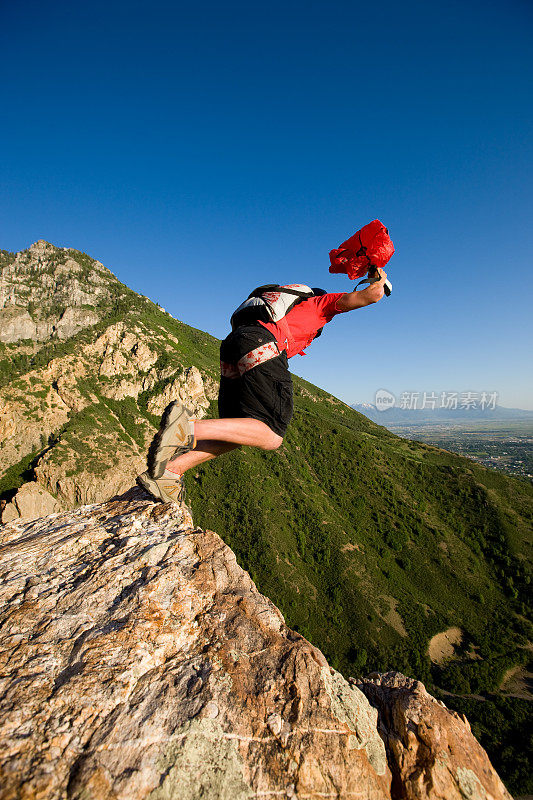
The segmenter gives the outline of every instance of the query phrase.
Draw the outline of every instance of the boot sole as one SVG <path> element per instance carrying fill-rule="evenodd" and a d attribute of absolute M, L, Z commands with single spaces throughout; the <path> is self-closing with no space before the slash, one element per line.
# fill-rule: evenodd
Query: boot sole
<path fill-rule="evenodd" d="M 147 462 L 148 472 L 151 478 L 155 479 L 160 478 L 163 474 L 167 463 L 177 450 L 185 452 L 189 443 L 189 431 L 188 424 L 190 417 L 185 407 L 179 401 L 172 401 L 166 408 L 162 417 L 159 430 L 152 441 L 148 453 Z"/>
<path fill-rule="evenodd" d="M 176 503 L 183 503 L 185 498 L 185 494 L 183 486 L 178 484 L 179 490 L 174 498 L 161 489 L 157 482 L 150 477 L 147 473 L 144 473 L 136 478 L 136 484 L 149 493 L 152 497 L 158 501 L 165 503 L 171 502 Z"/>

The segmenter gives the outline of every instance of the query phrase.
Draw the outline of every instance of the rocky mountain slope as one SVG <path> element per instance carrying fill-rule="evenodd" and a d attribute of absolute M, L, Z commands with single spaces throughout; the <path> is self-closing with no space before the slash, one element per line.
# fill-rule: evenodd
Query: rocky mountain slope
<path fill-rule="evenodd" d="M 348 682 L 330 666 L 319 650 L 286 625 L 280 611 L 260 592 L 218 535 L 195 527 L 186 507 L 154 504 L 137 488 L 102 505 L 92 505 L 29 522 L 14 521 L 0 532 L 1 614 L 0 770 L 3 798 L 118 800 L 181 798 L 189 800 L 238 800 L 279 796 L 305 799 L 361 797 L 370 800 L 511 800 L 465 720 L 430 696 L 421 684 L 396 672 Z"/>
<path fill-rule="evenodd" d="M 22 516 L 26 518 L 103 499 L 129 486 L 136 475 L 145 468 L 146 447 L 154 432 L 154 424 L 171 398 L 182 397 L 198 417 L 203 416 L 216 392 L 215 381 L 190 363 L 188 367 L 174 358 L 179 340 L 172 331 L 149 320 L 155 305 L 122 285 L 102 264 L 77 251 L 60 249 L 41 241 L 10 259 L 4 252 L 0 296 L 0 341 L 4 343 L 1 397 L 0 439 L 2 443 L 0 471 L 16 468 L 3 481 L 7 493 L 2 522 Z M 22 484 L 21 491 L 9 493 L 10 485 Z M 140 411 L 139 396 L 150 394 Z M 162 321 L 170 318 L 160 310 Z"/>
<path fill-rule="evenodd" d="M 531 484 L 496 473 L 442 450 L 398 438 L 315 386 L 295 378 L 295 415 L 284 444 L 276 453 L 240 450 L 186 476 L 196 523 L 219 530 L 260 589 L 279 606 L 289 625 L 322 649 L 329 662 L 346 676 L 396 669 L 417 676 L 448 705 L 467 711 L 474 728 L 506 782 L 523 792 L 533 790 L 521 731 L 532 719 L 528 664 L 532 647 L 530 574 L 533 495 Z M 173 318 L 149 300 L 131 291 L 95 260 L 82 253 L 39 242 L 20 254 L 1 253 L 0 364 L 0 497 L 3 522 L 70 509 L 82 503 L 100 502 L 127 489 L 144 466 L 145 452 L 165 404 L 174 397 L 184 397 L 198 415 L 215 413 L 218 369 L 218 340 Z M 522 688 L 518 692 L 505 681 L 511 671 Z M 436 646 L 444 636 L 448 647 Z"/>

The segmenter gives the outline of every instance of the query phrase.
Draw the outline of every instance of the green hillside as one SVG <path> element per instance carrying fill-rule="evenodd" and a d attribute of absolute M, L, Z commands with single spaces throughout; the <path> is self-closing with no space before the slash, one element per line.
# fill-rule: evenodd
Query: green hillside
<path fill-rule="evenodd" d="M 232 548 L 259 587 L 284 613 L 288 623 L 321 648 L 332 665 L 348 676 L 395 668 L 422 681 L 449 705 L 465 711 L 511 792 L 533 791 L 523 756 L 523 727 L 531 718 L 531 700 L 524 696 L 507 698 L 499 691 L 507 669 L 528 666 L 532 648 L 530 575 L 533 492 L 531 484 L 484 468 L 463 457 L 396 436 L 317 387 L 295 378 L 295 415 L 283 446 L 277 452 L 237 451 L 188 474 L 186 481 L 196 524 L 216 530 Z M 117 447 L 143 449 L 159 419 L 148 411 L 150 399 L 161 393 L 177 371 L 194 366 L 213 381 L 218 375 L 218 341 L 176 320 L 148 300 L 131 291 L 108 273 L 105 295 L 98 307 L 99 321 L 64 340 L 27 341 L 0 344 L 1 391 L 11 398 L 33 386 L 42 394 L 47 369 L 60 359 L 70 365 L 90 351 L 91 343 L 118 321 L 146 338 L 155 352 L 157 380 L 135 398 L 111 399 L 106 390 L 115 377 L 103 378 L 89 365 L 75 383 L 83 401 L 53 433 L 9 465 L 0 479 L 0 495 L 8 500 L 45 457 L 50 469 L 69 463 L 67 476 L 87 470 L 95 474 L 117 461 Z M 451 658 L 439 665 L 430 661 L 427 648 L 433 636 L 454 627 L 462 631 L 462 641 Z M 75 251 L 67 251 L 90 275 L 92 259 Z M 61 314 L 61 298 L 51 296 L 50 309 Z M 40 320 L 46 316 L 46 304 L 39 303 Z M 10 254 L 3 254 L 4 263 L 12 263 Z M 214 401 L 209 414 L 217 415 Z"/>
<path fill-rule="evenodd" d="M 284 445 L 275 454 L 248 450 L 229 455 L 187 476 L 196 522 L 225 532 L 228 542 L 261 586 L 305 636 L 319 642 L 329 659 L 345 670 L 391 667 L 414 670 L 421 679 L 428 680 L 427 644 L 432 635 L 455 624 L 463 629 L 468 640 L 484 658 L 472 662 L 469 674 L 472 691 L 496 686 L 504 670 L 518 655 L 525 631 L 522 616 L 528 613 L 527 534 L 531 518 L 531 486 L 480 468 L 468 460 L 396 437 L 311 385 L 296 380 L 296 413 Z M 401 618 L 407 636 L 388 620 L 392 604 Z M 505 657 L 495 656 L 505 630 Z M 450 669 L 440 677 L 452 682 Z"/>
<path fill-rule="evenodd" d="M 531 595 L 530 590 L 532 485 L 486 469 L 451 453 L 399 438 L 371 422 L 321 390 L 297 378 L 295 382 L 295 415 L 284 444 L 275 454 L 246 450 L 230 454 L 186 476 L 196 523 L 220 531 L 263 592 L 281 608 L 289 624 L 321 648 L 330 662 L 347 676 L 396 669 L 420 679 L 449 705 L 467 714 L 477 734 L 512 791 L 533 791 L 523 732 L 533 721 L 531 698 L 506 698 L 498 691 L 506 670 L 531 661 Z M 430 664 L 427 645 L 434 634 L 459 626 L 464 638 L 453 659 L 440 666 Z M 439 688 L 457 696 L 439 695 Z"/>

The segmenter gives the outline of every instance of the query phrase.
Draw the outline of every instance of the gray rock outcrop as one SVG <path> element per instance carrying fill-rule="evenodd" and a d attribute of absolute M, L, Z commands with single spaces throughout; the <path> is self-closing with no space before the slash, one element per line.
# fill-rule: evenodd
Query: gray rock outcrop
<path fill-rule="evenodd" d="M 472 734 L 467 718 L 448 708 L 429 694 L 422 683 L 396 672 L 389 672 L 350 682 L 363 691 L 370 701 L 379 711 L 379 724 L 386 746 L 393 778 L 391 795 L 399 800 L 513 800 L 489 761 L 487 754 Z"/>
<path fill-rule="evenodd" d="M 0 529 L 1 618 L 0 659 L 0 766 L 3 799 L 154 800 L 251 800 L 255 798 L 361 798 L 375 800 L 398 798 L 441 798 L 418 765 L 422 744 L 444 760 L 441 743 L 433 733 L 423 738 L 421 714 L 440 723 L 439 734 L 448 745 L 446 768 L 460 775 L 458 798 L 509 798 L 494 772 L 486 794 L 488 760 L 479 762 L 479 748 L 466 724 L 454 716 L 435 716 L 432 698 L 403 676 L 396 679 L 404 700 L 400 704 L 375 681 L 354 687 L 328 665 L 321 651 L 286 626 L 279 610 L 262 595 L 217 534 L 195 528 L 186 506 L 154 504 L 137 488 L 117 499 L 29 522 L 15 521 Z M 403 738 L 396 751 L 390 741 L 393 737 Z M 393 789 L 385 742 L 395 778 Z M 388 677 L 380 682 L 394 693 Z"/>
<path fill-rule="evenodd" d="M 76 251 L 62 250 L 40 239 L 26 250 L 16 254 L 13 260 L 0 269 L 0 342 L 14 343 L 22 339 L 44 341 L 54 336 L 60 339 L 66 339 L 85 327 L 95 324 L 101 318 L 95 308 L 109 297 L 109 281 L 114 277 L 102 264 Z M 85 259 L 85 268 L 75 258 Z"/>
<path fill-rule="evenodd" d="M 5 504 L 1 514 L 2 521 L 5 523 L 12 521 L 18 518 L 22 518 L 30 520 L 59 511 L 59 505 L 57 501 L 54 497 L 35 481 L 24 484 L 17 492 L 10 503 Z"/>

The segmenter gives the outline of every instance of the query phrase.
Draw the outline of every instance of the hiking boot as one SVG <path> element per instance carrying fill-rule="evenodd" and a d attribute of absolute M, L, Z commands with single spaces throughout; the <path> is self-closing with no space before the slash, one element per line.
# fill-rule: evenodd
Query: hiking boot
<path fill-rule="evenodd" d="M 147 471 L 137 477 L 136 481 L 139 486 L 147 491 L 155 499 L 165 503 L 171 502 L 185 504 L 186 494 L 183 480 L 183 476 L 177 475 L 175 479 L 165 478 L 153 479 Z"/>
<path fill-rule="evenodd" d="M 163 475 L 167 462 L 172 458 L 193 449 L 196 443 L 190 422 L 190 415 L 187 409 L 178 401 L 172 401 L 166 408 L 161 419 L 160 427 L 153 439 L 148 452 L 147 463 L 149 477 L 157 480 Z"/>

